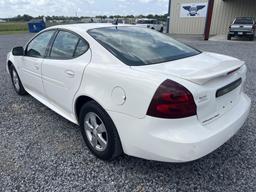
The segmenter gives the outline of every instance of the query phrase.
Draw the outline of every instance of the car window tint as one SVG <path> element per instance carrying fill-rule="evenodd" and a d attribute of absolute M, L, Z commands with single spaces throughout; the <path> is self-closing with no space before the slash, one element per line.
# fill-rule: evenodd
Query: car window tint
<path fill-rule="evenodd" d="M 87 51 L 89 47 L 88 45 L 84 40 L 80 39 L 75 52 L 74 57 L 77 57 L 81 55 Z"/>
<path fill-rule="evenodd" d="M 73 58 L 74 52 L 76 47 L 79 40 L 79 37 L 69 32 L 64 31 L 60 31 L 57 36 L 52 47 L 52 48 L 50 56 L 51 58 L 62 59 L 68 59 Z"/>
<path fill-rule="evenodd" d="M 109 27 L 93 29 L 88 31 L 89 34 L 104 47 L 111 53 L 119 59 L 124 63 L 130 66 L 135 66 L 148 65 L 166 62 L 184 58 L 189 57 L 199 54 L 201 52 L 184 44 L 177 41 L 166 35 L 150 29 L 137 27 L 115 26 L 117 27 Z"/>
<path fill-rule="evenodd" d="M 55 31 L 51 30 L 53 31 L 47 31 L 40 34 L 30 42 L 28 46 L 27 45 L 26 55 L 32 57 L 44 57 L 47 47 L 51 38 Z"/>

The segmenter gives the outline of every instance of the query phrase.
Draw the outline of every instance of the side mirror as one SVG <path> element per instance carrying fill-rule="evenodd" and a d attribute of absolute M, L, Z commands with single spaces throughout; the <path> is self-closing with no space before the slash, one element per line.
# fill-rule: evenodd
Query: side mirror
<path fill-rule="evenodd" d="M 15 56 L 24 56 L 24 48 L 22 47 L 15 47 L 14 49 L 13 47 L 12 54 Z"/>

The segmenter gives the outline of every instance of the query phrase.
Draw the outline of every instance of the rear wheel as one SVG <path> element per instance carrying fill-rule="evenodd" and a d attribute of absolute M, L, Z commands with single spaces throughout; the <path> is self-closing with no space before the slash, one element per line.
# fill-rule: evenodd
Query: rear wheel
<path fill-rule="evenodd" d="M 113 122 L 109 116 L 102 107 L 95 102 L 94 101 L 90 101 L 83 106 L 80 113 L 79 117 L 79 121 L 82 135 L 86 144 L 92 153 L 100 159 L 109 161 L 115 159 L 123 153 L 121 144 L 118 133 L 115 126 Z"/>
<path fill-rule="evenodd" d="M 21 81 L 15 68 L 12 64 L 10 67 L 10 70 L 11 78 L 14 89 L 18 95 L 26 95 L 27 93 L 24 88 Z"/>
<path fill-rule="evenodd" d="M 163 33 L 163 27 L 161 27 L 160 32 Z"/>

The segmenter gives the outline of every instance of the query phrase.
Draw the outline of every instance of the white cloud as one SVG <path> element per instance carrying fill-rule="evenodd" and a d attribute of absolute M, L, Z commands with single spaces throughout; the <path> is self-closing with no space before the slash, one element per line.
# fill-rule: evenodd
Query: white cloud
<path fill-rule="evenodd" d="M 144 3 L 156 2 L 160 2 L 160 3 L 164 2 L 168 2 L 170 0 L 137 0 Z"/>
<path fill-rule="evenodd" d="M 105 15 L 120 14 L 124 15 L 135 14 L 150 14 L 148 13 L 159 14 L 166 13 L 168 6 L 168 0 L 106 0 L 74 0 L 70 1 L 64 0 L 0 0 L 0 17 L 4 18 L 18 15 L 28 14 L 33 16 L 44 15 L 59 15 L 74 16 L 77 12 L 81 16 L 91 16 L 100 15 L 107 14 Z"/>

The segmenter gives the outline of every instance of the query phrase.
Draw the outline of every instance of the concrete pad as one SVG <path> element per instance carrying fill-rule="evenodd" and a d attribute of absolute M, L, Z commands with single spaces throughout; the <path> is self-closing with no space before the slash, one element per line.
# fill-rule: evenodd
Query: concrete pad
<path fill-rule="evenodd" d="M 227 40 L 227 35 L 215 35 L 217 36 L 213 36 L 209 38 L 209 41 L 214 41 L 229 42 L 238 42 L 238 43 L 242 41 L 243 42 L 252 42 L 250 43 L 256 42 L 256 39 L 255 41 L 251 41 L 247 38 L 243 37 L 244 38 L 234 37 L 233 36 L 232 40 Z"/>

